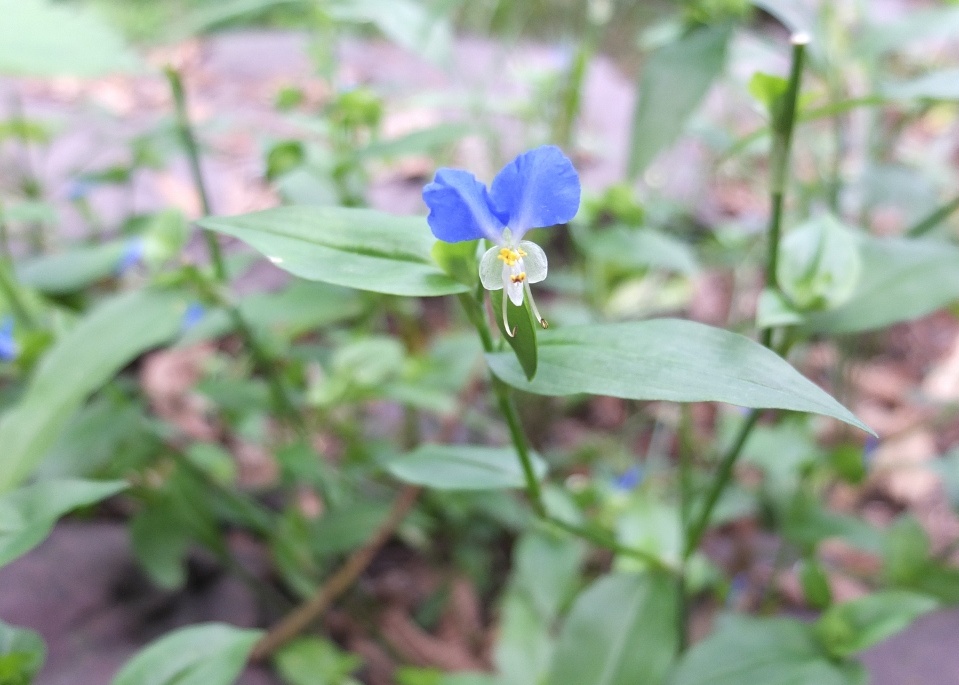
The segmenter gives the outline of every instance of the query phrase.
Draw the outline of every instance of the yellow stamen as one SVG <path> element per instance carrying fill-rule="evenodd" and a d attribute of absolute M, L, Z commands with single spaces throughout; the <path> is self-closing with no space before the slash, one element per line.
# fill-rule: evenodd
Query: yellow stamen
<path fill-rule="evenodd" d="M 499 251 L 498 259 L 502 260 L 506 265 L 512 267 L 523 257 L 527 256 L 527 253 L 521 249 L 516 249 L 516 250 L 504 247 Z"/>
<path fill-rule="evenodd" d="M 515 284 L 524 282 L 526 278 L 526 272 L 521 272 L 517 274 L 510 275 L 511 282 Z"/>

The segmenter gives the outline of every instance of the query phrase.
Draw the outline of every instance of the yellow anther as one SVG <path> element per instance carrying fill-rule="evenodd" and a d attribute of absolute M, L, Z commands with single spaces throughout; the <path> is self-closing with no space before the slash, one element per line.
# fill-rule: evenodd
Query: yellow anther
<path fill-rule="evenodd" d="M 515 284 L 516 283 L 522 283 L 526 278 L 526 272 L 521 272 L 518 274 L 514 274 L 510 276 L 511 282 Z"/>
<path fill-rule="evenodd" d="M 526 252 L 520 249 L 516 250 L 504 247 L 500 251 L 498 255 L 498 259 L 502 260 L 506 265 L 511 267 L 515 265 L 522 257 L 526 256 Z"/>

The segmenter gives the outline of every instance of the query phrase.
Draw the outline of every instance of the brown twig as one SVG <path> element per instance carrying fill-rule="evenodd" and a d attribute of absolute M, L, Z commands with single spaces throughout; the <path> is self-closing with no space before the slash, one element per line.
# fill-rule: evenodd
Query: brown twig
<path fill-rule="evenodd" d="M 418 499 L 422 488 L 407 485 L 403 487 L 394 501 L 387 518 L 368 542 L 351 555 L 347 560 L 318 590 L 306 603 L 298 607 L 279 622 L 256 644 L 251 654 L 251 661 L 262 661 L 315 622 L 337 598 L 349 589 L 389 539 Z"/>
<path fill-rule="evenodd" d="M 348 590 L 369 565 L 415 504 L 421 492 L 421 487 L 407 485 L 402 488 L 396 497 L 387 518 L 365 545 L 351 555 L 346 561 L 318 590 L 309 600 L 282 619 L 256 644 L 251 654 L 251 661 L 263 661 L 283 645 L 295 637 L 318 619 L 336 599 Z M 463 409 L 471 404 L 481 386 L 475 374 L 464 387 L 456 402 L 457 410 L 444 418 L 437 435 L 437 441 L 443 443 L 452 440 Z"/>

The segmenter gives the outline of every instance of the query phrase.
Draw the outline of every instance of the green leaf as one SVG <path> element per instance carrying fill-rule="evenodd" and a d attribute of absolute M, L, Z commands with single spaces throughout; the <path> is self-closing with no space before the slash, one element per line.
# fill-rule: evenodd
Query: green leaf
<path fill-rule="evenodd" d="M 450 25 L 443 16 L 431 12 L 422 4 L 413 0 L 350 0 L 346 2 L 341 1 L 328 4 L 327 8 L 333 18 L 342 21 L 374 24 L 386 37 L 400 45 L 436 63 L 441 63 L 449 58 L 452 38 Z"/>
<path fill-rule="evenodd" d="M 785 78 L 761 72 L 756 72 L 749 81 L 748 88 L 749 93 L 761 104 L 765 107 L 774 126 L 780 117 L 782 108 L 782 100 L 788 89 L 788 82 Z"/>
<path fill-rule="evenodd" d="M 172 338 L 178 330 L 185 305 L 180 296 L 172 292 L 144 290 L 119 295 L 101 304 L 85 316 L 75 327 L 59 338 L 37 367 L 18 403 L 0 417 L 0 492 L 10 489 L 28 475 L 53 444 L 74 413 L 91 394 L 113 378 L 116 373 L 145 351 L 160 345 Z"/>
<path fill-rule="evenodd" d="M 691 648 L 680 662 L 670 681 L 670 685 L 832 685 L 866 685 L 866 673 L 859 664 L 837 664 L 831 661 L 814 636 L 809 626 L 797 620 L 784 618 L 760 619 L 741 616 L 726 616 L 713 634 Z"/>
<path fill-rule="evenodd" d="M 803 561 L 799 567 L 798 575 L 805 599 L 808 605 L 814 608 L 823 609 L 829 606 L 832 601 L 832 593 L 827 573 L 818 559 L 810 558 Z"/>
<path fill-rule="evenodd" d="M 127 488 L 127 483 L 122 481 L 53 480 L 40 482 L 0 495 L 0 567 L 27 552 L 46 538 L 59 518 L 73 509 L 98 502 Z"/>
<path fill-rule="evenodd" d="M 886 590 L 851 601 L 833 606 L 824 613 L 815 624 L 815 630 L 826 650 L 836 658 L 843 658 L 862 651 L 904 629 L 918 617 L 936 608 L 939 602 L 928 596 L 901 590 Z"/>
<path fill-rule="evenodd" d="M 478 240 L 449 243 L 442 241 L 436 241 L 431 250 L 431 255 L 436 263 L 449 275 L 459 282 L 472 288 L 476 287 L 479 282 L 478 266 Z"/>
<path fill-rule="evenodd" d="M 802 376 L 779 356 L 755 342 L 738 334 L 689 321 L 672 319 L 656 319 L 641 322 L 576 326 L 541 332 L 539 336 L 539 371 L 534 381 L 528 381 L 511 353 L 487 354 L 490 367 L 499 378 L 519 389 L 542 395 L 564 395 L 587 393 L 641 400 L 662 400 L 680 402 L 716 401 L 757 408 L 775 408 L 816 413 L 835 418 L 868 431 L 867 427 L 820 388 Z"/>
<path fill-rule="evenodd" d="M 291 642 L 280 650 L 273 659 L 279 673 L 288 685 L 346 685 L 348 676 L 362 666 L 362 660 L 357 655 L 343 651 L 329 640 L 313 637 L 304 637 Z"/>
<path fill-rule="evenodd" d="M 929 72 L 910 80 L 887 84 L 882 89 L 882 94 L 889 98 L 902 100 L 919 99 L 941 100 L 952 101 L 959 100 L 959 69 L 942 69 L 935 71 Z"/>
<path fill-rule="evenodd" d="M 7 685 L 30 684 L 45 661 L 46 653 L 46 648 L 42 637 L 33 631 L 9 625 L 0 621 L 0 683 Z"/>
<path fill-rule="evenodd" d="M 49 254 L 20 261 L 16 264 L 17 277 L 20 283 L 44 293 L 56 295 L 80 291 L 98 280 L 114 275 L 127 245 L 127 240 L 108 242 L 94 246 L 80 247 L 61 253 Z"/>
<path fill-rule="evenodd" d="M 630 177 L 635 178 L 651 163 L 658 153 L 676 141 L 690 115 L 694 112 L 715 79 L 724 69 L 727 46 L 731 32 L 729 25 L 697 29 L 684 37 L 655 51 L 647 60 L 640 74 L 638 88 L 638 100 L 633 116 L 628 171 Z"/>
<path fill-rule="evenodd" d="M 592 233 L 577 241 L 583 251 L 591 257 L 616 266 L 637 269 L 660 268 L 684 274 L 695 274 L 699 268 L 694 252 L 687 244 L 667 234 L 648 228 L 634 229 L 623 226 L 615 226 Z"/>
<path fill-rule="evenodd" d="M 171 514 L 168 507 L 154 505 L 143 510 L 129 522 L 129 529 L 133 550 L 137 559 L 157 586 L 169 590 L 180 589 L 188 579 L 184 561 L 191 541 L 190 533 L 181 526 L 177 517 Z"/>
<path fill-rule="evenodd" d="M 243 670 L 250 651 L 261 636 L 263 631 L 242 629 L 229 625 L 217 623 L 207 623 L 179 629 L 166 635 L 143 650 L 124 666 L 114 679 L 111 685 L 231 685 Z"/>
<path fill-rule="evenodd" d="M 507 299 L 507 322 L 503 322 L 502 312 L 503 300 L 505 294 L 503 290 L 490 291 L 491 304 L 494 312 L 500 313 L 495 319 L 502 338 L 509 344 L 523 369 L 527 379 L 532 380 L 536 374 L 538 362 L 538 356 L 536 338 L 536 330 L 539 325 L 534 319 L 528 297 L 524 299 L 522 306 L 517 306 Z M 504 327 L 507 323 L 510 327 L 512 335 L 508 334 Z"/>
<path fill-rule="evenodd" d="M 812 331 L 829 334 L 847 334 L 882 328 L 891 324 L 909 320 L 928 314 L 959 299 L 959 247 L 933 240 L 861 237 L 860 252 L 862 260 L 862 274 L 856 287 L 849 299 L 841 306 L 830 310 L 808 315 L 806 325 Z"/>
<path fill-rule="evenodd" d="M 368 540 L 380 527 L 390 514 L 390 507 L 388 503 L 372 501 L 359 501 L 340 506 L 310 524 L 310 541 L 312 550 L 317 556 L 324 557 L 342 554 L 358 547 Z"/>
<path fill-rule="evenodd" d="M 432 127 L 415 131 L 395 138 L 374 140 L 356 152 L 362 158 L 391 158 L 419 154 L 427 154 L 448 146 L 458 141 L 473 131 L 475 127 L 464 123 L 443 123 Z"/>
<path fill-rule="evenodd" d="M 239 238 L 265 255 L 277 266 L 299 277 L 368 291 L 407 296 L 436 296 L 465 292 L 469 288 L 449 277 L 432 261 L 431 252 L 434 240 L 423 218 L 394 216 L 372 210 L 335 207 L 301 207 L 278 208 L 234 217 L 213 217 L 199 222 L 202 227 Z"/>
<path fill-rule="evenodd" d="M 929 563 L 930 549 L 930 539 L 915 517 L 907 514 L 898 518 L 886 532 L 883 549 L 884 575 L 890 582 L 903 586 L 909 586 L 921 576 Z"/>
<path fill-rule="evenodd" d="M 525 484 L 523 473 L 519 460 L 512 448 L 478 447 L 479 446 L 426 444 L 409 453 L 389 461 L 385 466 L 392 475 L 403 482 L 443 490 L 481 490 L 507 488 L 522 488 Z M 532 455 L 534 469 L 538 478 L 545 476 L 547 469 L 546 464 L 537 455 Z"/>
<path fill-rule="evenodd" d="M 676 634 L 678 602 L 676 580 L 665 575 L 645 573 L 641 574 L 613 574 L 601 578 L 588 587 L 577 599 L 562 629 L 547 684 L 554 685 L 633 685 L 639 682 L 650 685 L 661 683 L 676 657 L 679 646 Z"/>
<path fill-rule="evenodd" d="M 870 26 L 858 42 L 867 56 L 878 57 L 884 52 L 905 50 L 918 43 L 953 36 L 959 29 L 959 6 L 929 8 L 910 12 L 896 20 Z"/>
<path fill-rule="evenodd" d="M 788 233 L 781 243 L 776 276 L 778 285 L 794 306 L 800 310 L 833 309 L 849 301 L 853 294 L 859 281 L 862 270 L 862 262 L 857 236 L 831 216 L 826 215 L 807 222 Z"/>
<path fill-rule="evenodd" d="M 584 560 L 586 548 L 582 541 L 564 534 L 557 535 L 540 528 L 526 532 L 515 545 L 513 555 L 513 570 L 499 610 L 498 640 L 494 653 L 499 685 L 525 685 L 542 682 L 547 672 L 555 647 L 551 630 L 561 610 L 573 595 L 579 583 L 579 572 Z"/>
<path fill-rule="evenodd" d="M 42 0 L 0 0 L 0 16 L 4 17 L 0 25 L 0 73 L 18 76 L 36 76 L 40 77 L 69 75 L 84 77 L 93 77 L 119 71 L 133 71 L 140 66 L 137 58 L 126 46 L 120 36 L 88 10 Z"/>

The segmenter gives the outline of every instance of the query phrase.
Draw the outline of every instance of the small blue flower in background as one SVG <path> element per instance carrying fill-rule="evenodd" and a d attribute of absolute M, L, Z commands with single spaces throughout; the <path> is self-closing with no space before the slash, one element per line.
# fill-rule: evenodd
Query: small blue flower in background
<path fill-rule="evenodd" d="M 15 361 L 19 353 L 19 348 L 14 337 L 14 322 L 12 317 L 6 316 L 0 323 L 0 361 Z"/>
<path fill-rule="evenodd" d="M 482 285 L 489 290 L 505 289 L 508 298 L 519 307 L 528 296 L 534 314 L 544 328 L 548 326 L 537 310 L 529 285 L 546 279 L 547 259 L 542 249 L 534 243 L 522 239 L 527 230 L 569 222 L 578 212 L 581 192 L 579 177 L 571 162 L 557 146 L 543 146 L 521 154 L 499 172 L 488 189 L 466 170 L 442 168 L 437 171 L 434 181 L 423 189 L 423 198 L 430 210 L 427 220 L 434 235 L 444 242 L 456 242 L 486 238 L 497 245 L 482 255 L 479 270 Z M 506 319 L 507 297 L 503 297 L 503 313 L 505 330 L 512 335 Z"/>
<path fill-rule="evenodd" d="M 69 201 L 74 202 L 85 200 L 93 189 L 93 184 L 88 181 L 81 179 L 74 179 L 67 188 L 67 197 Z"/>
<path fill-rule="evenodd" d="M 206 311 L 203 305 L 198 302 L 193 302 L 188 306 L 183 315 L 181 321 L 181 333 L 185 333 L 194 327 L 204 318 Z"/>
<path fill-rule="evenodd" d="M 867 469 L 871 468 L 875 460 L 875 456 L 880 444 L 880 439 L 877 437 L 872 435 L 868 435 L 865 442 L 863 453 L 863 460 L 864 464 Z"/>
<path fill-rule="evenodd" d="M 124 247 L 124 250 L 114 270 L 116 275 L 120 276 L 124 274 L 139 263 L 140 263 L 144 256 L 146 247 L 146 241 L 141 237 L 136 237 L 127 241 Z"/>
<path fill-rule="evenodd" d="M 617 476 L 613 481 L 613 485 L 616 490 L 626 492 L 633 490 L 643 481 L 643 469 L 638 465 L 633 465 L 622 473 Z"/>

